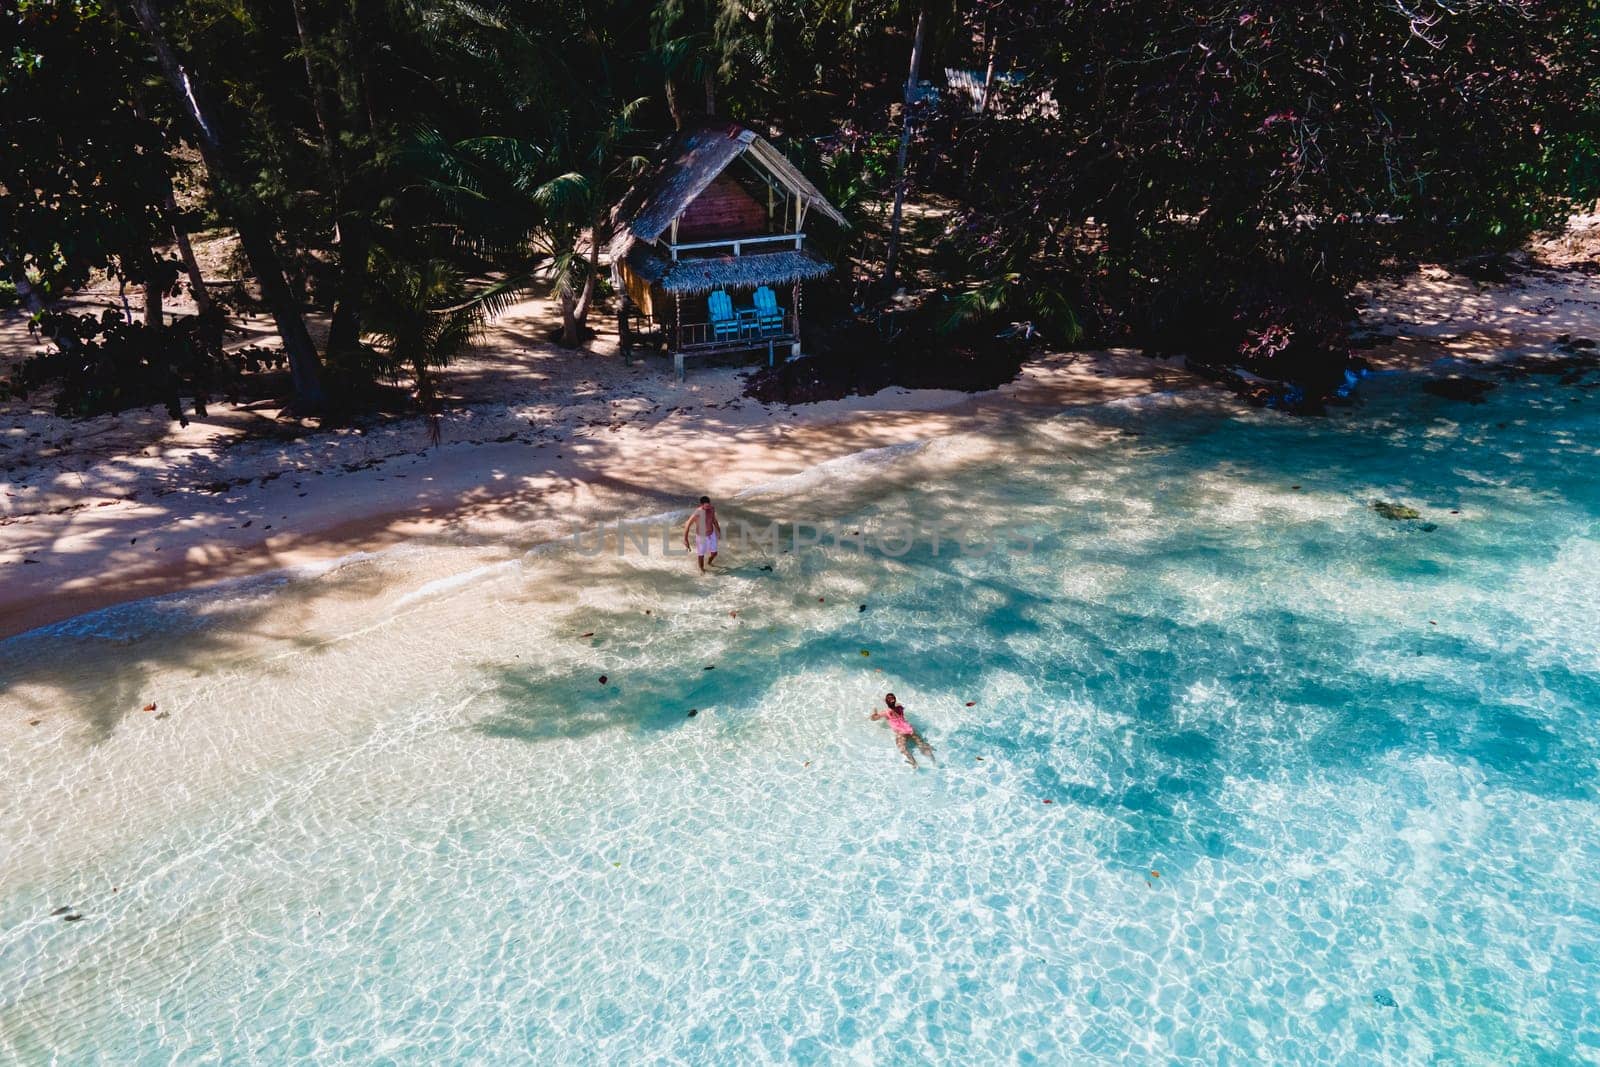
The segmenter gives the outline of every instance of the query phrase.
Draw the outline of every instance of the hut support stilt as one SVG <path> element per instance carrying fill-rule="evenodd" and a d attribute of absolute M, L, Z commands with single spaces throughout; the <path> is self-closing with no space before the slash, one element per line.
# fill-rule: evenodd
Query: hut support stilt
<path fill-rule="evenodd" d="M 674 324 L 673 349 L 676 380 L 681 383 L 685 380 L 684 354 L 682 350 L 681 309 L 681 298 L 674 296 Z"/>
<path fill-rule="evenodd" d="M 795 339 L 791 345 L 790 358 L 797 358 L 801 355 L 800 328 L 799 329 L 801 311 L 802 291 L 801 283 L 796 281 L 793 288 L 793 303 L 795 322 Z"/>

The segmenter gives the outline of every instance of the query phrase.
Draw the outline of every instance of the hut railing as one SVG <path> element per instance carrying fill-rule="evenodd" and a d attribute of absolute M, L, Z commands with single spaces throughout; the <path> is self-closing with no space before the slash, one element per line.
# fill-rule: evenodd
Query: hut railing
<path fill-rule="evenodd" d="M 731 350 L 763 346 L 769 342 L 790 341 L 798 337 L 798 317 L 793 311 L 785 311 L 781 324 L 770 324 L 764 327 L 754 321 L 742 321 L 734 324 L 731 331 L 725 326 L 720 335 L 710 322 L 680 324 L 676 331 L 677 340 L 676 349 L 680 351 L 714 349 L 720 348 Z"/>
<path fill-rule="evenodd" d="M 680 251 L 706 250 L 720 248 L 731 248 L 734 256 L 742 255 L 742 247 L 748 245 L 780 243 L 791 243 L 794 250 L 800 250 L 805 236 L 803 232 L 749 237 L 711 241 L 668 244 L 672 261 L 678 260 Z"/>

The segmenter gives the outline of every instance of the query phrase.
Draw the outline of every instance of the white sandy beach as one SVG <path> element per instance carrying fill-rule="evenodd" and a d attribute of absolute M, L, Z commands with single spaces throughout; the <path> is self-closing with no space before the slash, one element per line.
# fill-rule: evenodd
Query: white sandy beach
<path fill-rule="evenodd" d="M 450 407 L 435 447 L 420 417 L 374 418 L 359 426 L 324 432 L 280 422 L 271 408 L 214 403 L 208 416 L 178 428 L 159 406 L 81 421 L 56 417 L 43 396 L 0 404 L 0 638 L 110 604 L 410 541 L 461 546 L 463 568 L 507 557 L 568 531 L 575 519 L 670 510 L 703 493 L 720 496 L 848 453 L 968 429 L 1011 411 L 1044 410 L 1160 390 L 1210 388 L 1172 361 L 1155 361 L 1128 350 L 1041 355 L 1006 387 L 980 394 L 892 389 L 875 395 L 796 407 L 765 405 L 742 396 L 743 376 L 754 364 L 692 367 L 686 383 L 674 382 L 669 360 L 650 357 L 626 367 L 616 351 L 614 334 L 602 333 L 588 352 L 568 352 L 543 340 L 554 313 L 543 301 L 529 301 L 496 322 L 476 352 L 444 373 Z M 1364 324 L 1384 339 L 1366 355 L 1378 366 L 1428 365 L 1444 357 L 1487 359 L 1549 349 L 1561 335 L 1600 335 L 1600 281 L 1583 269 L 1593 261 L 1597 220 L 1588 217 L 1565 236 L 1536 247 L 1533 268 L 1502 283 L 1477 282 L 1436 267 L 1371 289 Z M 0 322 L 0 355 L 8 364 L 33 348 L 19 313 Z"/>

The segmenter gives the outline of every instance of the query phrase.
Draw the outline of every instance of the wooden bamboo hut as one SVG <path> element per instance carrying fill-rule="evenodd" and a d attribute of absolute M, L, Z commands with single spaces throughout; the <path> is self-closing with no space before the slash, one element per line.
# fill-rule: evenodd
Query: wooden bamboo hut
<path fill-rule="evenodd" d="M 685 357 L 704 353 L 766 349 L 770 365 L 778 351 L 799 355 L 802 283 L 828 274 L 833 266 L 807 249 L 805 226 L 815 213 L 843 227 L 847 222 L 805 176 L 766 140 L 736 122 L 707 120 L 679 131 L 668 143 L 657 166 L 643 176 L 616 207 L 610 253 L 613 281 L 620 295 L 619 330 L 625 355 L 646 339 L 663 345 L 673 356 L 677 377 L 683 378 Z"/>

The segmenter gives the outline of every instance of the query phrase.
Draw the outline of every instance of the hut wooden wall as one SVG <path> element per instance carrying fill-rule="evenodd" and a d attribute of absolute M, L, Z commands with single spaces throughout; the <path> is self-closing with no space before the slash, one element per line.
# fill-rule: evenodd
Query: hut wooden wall
<path fill-rule="evenodd" d="M 624 289 L 635 305 L 644 315 L 655 318 L 655 292 L 650 283 L 641 278 L 630 269 L 627 262 L 619 263 L 619 273 Z M 663 307 L 670 306 L 670 302 L 663 302 Z"/>
<path fill-rule="evenodd" d="M 748 193 L 736 180 L 725 174 L 720 176 L 689 204 L 679 220 L 678 239 L 681 243 L 761 235 L 767 232 L 767 207 Z"/>

